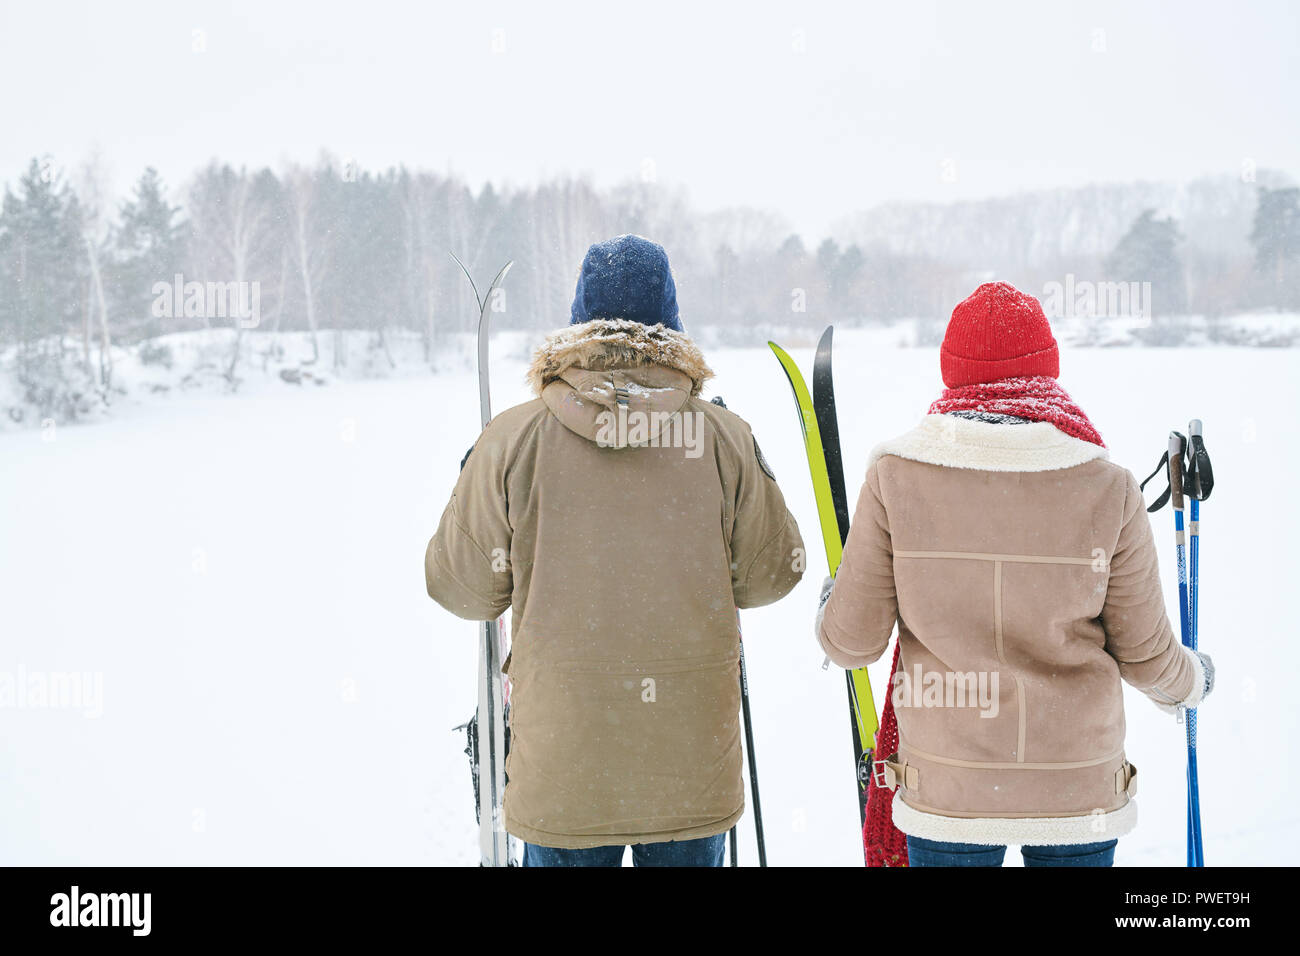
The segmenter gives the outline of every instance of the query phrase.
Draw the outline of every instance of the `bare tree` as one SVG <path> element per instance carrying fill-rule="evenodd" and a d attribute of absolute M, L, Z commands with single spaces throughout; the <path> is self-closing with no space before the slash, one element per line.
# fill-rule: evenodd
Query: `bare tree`
<path fill-rule="evenodd" d="M 266 255 L 273 248 L 275 235 L 273 215 L 277 181 L 268 170 L 251 176 L 243 168 L 237 173 L 230 167 L 213 163 L 198 175 L 190 191 L 191 213 L 195 234 L 199 241 L 194 260 L 207 281 L 233 282 L 242 297 L 262 269 Z M 230 357 L 224 375 L 232 386 L 236 383 L 235 374 L 242 349 L 247 322 L 236 313 L 234 317 L 235 335 Z M 209 322 L 214 316 L 205 312 L 204 319 Z"/>
<path fill-rule="evenodd" d="M 97 381 L 102 398 L 107 402 L 110 392 L 113 367 L 108 307 L 104 279 L 105 258 L 109 255 L 112 227 L 108 212 L 109 200 L 107 182 L 109 178 L 102 156 L 97 151 L 87 159 L 78 172 L 74 188 L 80 207 L 81 236 L 89 273 L 89 289 L 84 312 L 83 343 L 83 359 L 88 376 Z M 98 331 L 99 356 L 98 371 L 92 369 L 90 361 L 92 326 Z"/>
<path fill-rule="evenodd" d="M 299 167 L 290 167 L 283 176 L 288 214 L 291 249 L 300 280 L 305 314 L 313 350 L 312 363 L 318 362 L 320 355 L 318 335 L 317 295 L 321 275 L 327 267 L 329 250 L 327 245 L 328 231 L 321 226 L 317 212 L 319 189 L 315 172 Z"/>

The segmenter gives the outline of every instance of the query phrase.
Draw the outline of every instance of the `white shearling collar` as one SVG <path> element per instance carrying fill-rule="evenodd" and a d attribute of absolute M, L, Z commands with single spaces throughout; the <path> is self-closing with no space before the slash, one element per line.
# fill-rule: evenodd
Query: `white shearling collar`
<path fill-rule="evenodd" d="M 1069 468 L 1096 459 L 1109 459 L 1105 448 L 1065 434 L 1050 423 L 1038 422 L 1008 424 L 992 423 L 943 414 L 929 414 L 909 432 L 876 446 L 870 453 L 868 467 L 886 455 L 950 467 L 985 471 L 1032 472 Z"/>

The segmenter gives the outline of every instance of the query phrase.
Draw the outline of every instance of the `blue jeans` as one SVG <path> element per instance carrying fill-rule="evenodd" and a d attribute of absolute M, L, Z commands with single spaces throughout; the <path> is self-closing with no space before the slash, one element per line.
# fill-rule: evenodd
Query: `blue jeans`
<path fill-rule="evenodd" d="M 907 840 L 909 867 L 1001 867 L 1007 847 L 1003 845 L 985 845 L 932 841 L 908 835 Z M 1025 867 L 1112 867 L 1117 840 L 1113 839 L 1105 842 L 1065 845 L 1021 846 L 1021 852 Z"/>
<path fill-rule="evenodd" d="M 632 845 L 633 865 L 637 867 L 723 867 L 727 833 L 691 840 Z M 620 867 L 626 847 L 622 845 L 577 849 L 553 848 L 524 843 L 523 867 Z"/>

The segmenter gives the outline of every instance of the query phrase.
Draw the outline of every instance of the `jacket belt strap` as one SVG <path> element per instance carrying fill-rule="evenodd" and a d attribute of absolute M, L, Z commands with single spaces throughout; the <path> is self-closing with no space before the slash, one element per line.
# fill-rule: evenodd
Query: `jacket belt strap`
<path fill-rule="evenodd" d="M 920 789 L 919 768 L 908 764 L 905 760 L 899 761 L 897 753 L 888 758 L 876 760 L 873 768 L 876 784 L 884 789 L 896 790 L 900 784 L 907 790 L 915 791 Z M 1115 771 L 1115 792 L 1127 794 L 1130 798 L 1135 797 L 1137 792 L 1137 767 L 1128 761 Z"/>
<path fill-rule="evenodd" d="M 1126 761 L 1115 773 L 1115 790 L 1116 794 L 1125 793 L 1131 798 L 1136 796 L 1137 788 L 1137 770 L 1136 766 Z"/>
<path fill-rule="evenodd" d="M 896 790 L 900 783 L 908 790 L 914 791 L 919 790 L 919 768 L 898 760 L 896 752 L 888 758 L 876 760 L 874 764 L 874 774 L 877 785 L 885 789 Z"/>

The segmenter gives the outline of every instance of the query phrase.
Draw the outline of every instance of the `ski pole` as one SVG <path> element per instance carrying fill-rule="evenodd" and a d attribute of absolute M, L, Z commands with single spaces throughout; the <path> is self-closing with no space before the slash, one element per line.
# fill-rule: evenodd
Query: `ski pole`
<path fill-rule="evenodd" d="M 1165 466 L 1170 486 L 1146 511 L 1154 513 L 1171 501 L 1174 510 L 1181 643 L 1194 652 L 1198 649 L 1200 503 L 1208 498 L 1214 483 L 1212 468 L 1203 440 L 1201 420 L 1191 420 L 1188 439 L 1176 431 L 1170 433 L 1167 451 L 1153 472 L 1139 485 L 1143 489 Z M 1187 708 L 1178 716 L 1186 722 L 1187 756 L 1187 867 L 1204 867 L 1197 762 L 1197 713 L 1195 708 Z M 1184 496 L 1190 499 L 1189 543 L 1184 526 Z"/>
<path fill-rule="evenodd" d="M 1169 435 L 1168 458 L 1168 468 L 1170 487 L 1170 498 L 1174 515 L 1176 550 L 1177 579 L 1179 595 L 1180 625 L 1182 644 L 1189 645 L 1190 632 L 1187 567 L 1184 516 L 1183 465 L 1185 449 L 1185 439 L 1181 433 L 1174 431 Z"/>
<path fill-rule="evenodd" d="M 750 775 L 751 793 L 753 798 L 755 826 L 760 867 L 767 867 L 764 833 L 762 819 L 751 715 L 743 642 L 739 654 L 742 701 L 742 709 L 746 741 L 747 755 Z"/>
<path fill-rule="evenodd" d="M 1199 804 L 1199 791 L 1197 757 L 1197 708 L 1188 708 L 1186 713 L 1188 809 L 1188 867 L 1204 867 Z M 1197 648 L 1197 616 L 1199 545 L 1199 500 L 1192 496 L 1190 502 L 1189 519 L 1189 619 L 1190 625 L 1188 645 L 1194 652 Z"/>
<path fill-rule="evenodd" d="M 1181 644 L 1193 649 L 1191 615 L 1191 592 L 1189 581 L 1184 516 L 1183 464 L 1187 442 L 1179 432 L 1170 432 L 1168 461 L 1170 485 L 1170 498 L 1174 514 L 1177 574 L 1179 598 Z M 1187 867 L 1198 867 L 1202 865 L 1198 845 L 1197 834 L 1199 830 L 1199 808 L 1196 760 L 1195 709 L 1188 709 L 1185 714 L 1187 737 Z"/>
<path fill-rule="evenodd" d="M 739 607 L 736 614 L 743 721 L 751 783 L 750 787 L 754 803 L 755 825 L 760 867 L 766 867 L 766 855 L 758 783 L 748 690 L 747 675 L 743 645 L 743 631 L 741 627 Z M 730 866 L 734 867 L 738 866 L 738 843 L 737 828 L 734 824 L 729 833 L 730 855 Z M 725 403 L 720 396 L 715 396 L 710 401 L 726 409 Z"/>
<path fill-rule="evenodd" d="M 1192 420 L 1189 424 L 1189 448 L 1186 492 L 1189 499 L 1189 531 L 1188 646 L 1194 651 L 1198 651 L 1199 635 L 1199 562 L 1200 506 L 1213 488 L 1213 475 L 1203 438 L 1203 426 L 1201 420 Z M 1199 799 L 1199 788 L 1197 758 L 1197 710 L 1192 708 L 1186 711 L 1186 726 L 1188 753 L 1187 775 L 1188 783 L 1188 867 L 1204 867 L 1204 861 Z"/>

